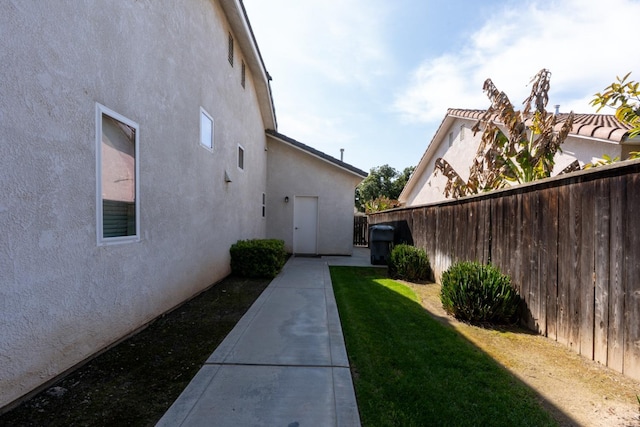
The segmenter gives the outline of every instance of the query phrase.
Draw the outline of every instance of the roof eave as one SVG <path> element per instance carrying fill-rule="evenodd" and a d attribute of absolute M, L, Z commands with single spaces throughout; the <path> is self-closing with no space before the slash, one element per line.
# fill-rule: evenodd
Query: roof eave
<path fill-rule="evenodd" d="M 285 135 L 281 134 L 274 130 L 266 130 L 266 134 L 273 139 L 299 150 L 320 160 L 344 171 L 356 176 L 361 179 L 367 178 L 368 173 L 357 168 L 349 164 L 337 159 L 311 147 Z"/>
<path fill-rule="evenodd" d="M 228 20 L 235 39 L 243 53 L 245 62 L 255 79 L 254 80 L 260 109 L 265 129 L 277 129 L 277 122 L 274 103 L 270 85 L 270 77 L 267 71 L 250 24 L 247 13 L 241 0 L 220 0 L 220 4 Z"/>

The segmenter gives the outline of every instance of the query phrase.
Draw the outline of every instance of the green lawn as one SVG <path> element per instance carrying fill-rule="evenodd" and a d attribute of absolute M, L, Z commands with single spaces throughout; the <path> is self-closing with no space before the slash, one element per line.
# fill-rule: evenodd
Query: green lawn
<path fill-rule="evenodd" d="M 385 269 L 350 267 L 331 267 L 331 275 L 352 370 L 359 409 L 363 426 L 550 426 L 558 425 L 542 408 L 535 393 L 452 329 L 433 320 L 421 306 L 410 288 L 387 278 Z"/>

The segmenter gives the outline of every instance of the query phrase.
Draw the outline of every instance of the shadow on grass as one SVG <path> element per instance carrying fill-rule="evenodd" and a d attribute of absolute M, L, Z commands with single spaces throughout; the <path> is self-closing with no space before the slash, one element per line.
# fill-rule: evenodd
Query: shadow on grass
<path fill-rule="evenodd" d="M 433 319 L 415 298 L 415 294 L 408 287 L 386 278 L 384 271 L 369 268 L 331 267 L 331 274 L 348 353 L 350 359 L 361 418 L 364 426 L 422 425 L 467 426 L 477 425 L 498 426 L 531 426 L 574 425 L 578 424 L 515 377 L 489 356 L 453 329 L 446 318 Z M 552 408 L 556 420 L 542 407 L 543 401 L 547 408 Z"/>

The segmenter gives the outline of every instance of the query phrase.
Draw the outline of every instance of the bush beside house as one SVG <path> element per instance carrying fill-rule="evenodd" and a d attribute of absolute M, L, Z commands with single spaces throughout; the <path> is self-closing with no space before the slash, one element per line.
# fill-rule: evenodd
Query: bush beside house
<path fill-rule="evenodd" d="M 287 255 L 284 246 L 284 241 L 276 239 L 254 239 L 250 240 L 241 240 L 234 244 L 230 247 L 232 273 L 240 276 L 256 278 L 274 278 L 281 270 L 285 264 Z"/>

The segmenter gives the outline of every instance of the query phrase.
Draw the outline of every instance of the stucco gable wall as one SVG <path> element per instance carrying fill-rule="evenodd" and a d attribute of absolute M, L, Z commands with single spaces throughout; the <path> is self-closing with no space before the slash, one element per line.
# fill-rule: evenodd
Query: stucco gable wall
<path fill-rule="evenodd" d="M 108 2 L 34 2 L 12 1 L 0 3 L 0 76 L 0 182 L 0 229 L 4 230 L 0 243 L 0 350 L 0 408 L 229 274 L 229 246 L 238 239 L 265 237 L 266 222 L 261 218 L 261 194 L 266 191 L 266 160 L 264 127 L 250 71 L 245 89 L 240 86 L 240 61 L 243 54 L 236 45 L 234 68 L 226 61 L 229 25 L 216 0 L 169 2 L 115 0 Z M 96 102 L 139 124 L 140 150 L 140 242 L 99 246 L 96 237 Z M 199 107 L 204 107 L 215 119 L 215 143 L 213 153 L 199 145 Z M 237 169 L 237 143 L 245 147 L 245 171 Z M 233 182 L 224 183 L 225 170 Z"/>
<path fill-rule="evenodd" d="M 557 174 L 572 162 L 578 160 L 583 167 L 585 163 L 590 163 L 600 158 L 605 154 L 613 158 L 621 156 L 622 147 L 621 144 L 600 140 L 584 138 L 573 135 L 569 135 L 561 147 L 563 152 L 556 154 L 556 163 L 553 174 Z"/>
<path fill-rule="evenodd" d="M 318 196 L 318 254 L 332 254 L 351 255 L 353 246 L 353 231 L 354 197 L 355 188 L 363 179 L 354 175 L 298 149 L 268 137 L 268 154 L 267 236 L 284 240 L 287 252 L 293 252 L 294 238 L 293 234 L 294 196 Z M 289 197 L 289 202 L 285 203 L 284 198 Z"/>
<path fill-rule="evenodd" d="M 430 159 L 425 159 L 426 165 L 423 173 L 415 177 L 417 181 L 412 190 L 407 196 L 406 206 L 413 206 L 437 201 L 445 199 L 444 190 L 447 180 L 441 173 L 435 174 L 435 160 L 441 157 L 447 161 L 460 175 L 464 179 L 468 179 L 470 164 L 476 153 L 481 139 L 480 132 L 474 136 L 471 129 L 476 121 L 461 119 L 455 119 L 445 131 L 440 134 L 444 136 L 436 141 L 437 149 Z M 451 137 L 451 146 L 448 144 Z"/>

